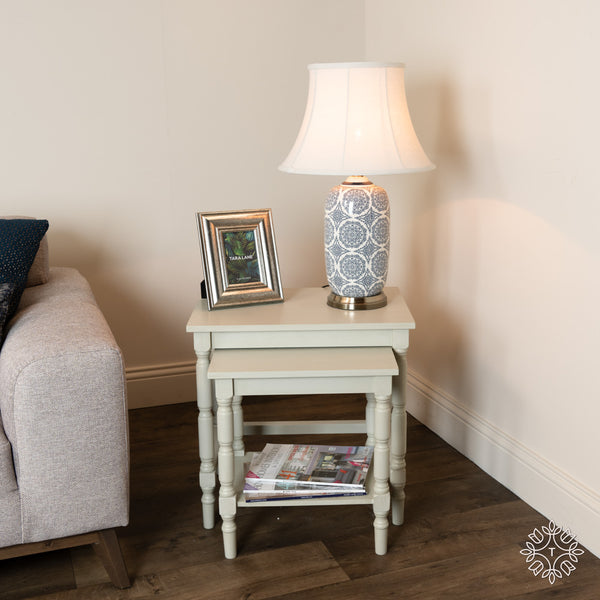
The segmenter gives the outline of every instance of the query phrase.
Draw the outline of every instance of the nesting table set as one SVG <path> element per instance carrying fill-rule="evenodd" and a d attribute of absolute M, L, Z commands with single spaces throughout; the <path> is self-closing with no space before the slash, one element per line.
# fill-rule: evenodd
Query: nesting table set
<path fill-rule="evenodd" d="M 215 508 L 216 468 L 218 463 L 219 495 L 219 513 L 221 517 L 225 557 L 236 557 L 236 536 L 235 515 L 238 508 L 261 506 L 265 503 L 245 503 L 242 491 L 248 457 L 244 452 L 243 431 L 264 434 L 366 432 L 366 445 L 374 445 L 374 457 L 365 495 L 294 500 L 269 501 L 268 506 L 370 504 L 374 513 L 375 553 L 385 555 L 387 548 L 388 514 L 391 508 L 393 525 L 403 524 L 406 436 L 405 390 L 406 386 L 406 354 L 409 343 L 409 331 L 415 327 L 411 314 L 397 288 L 386 288 L 387 306 L 374 310 L 349 311 L 332 308 L 326 304 L 327 290 L 320 288 L 284 289 L 284 302 L 209 311 L 203 299 L 196 305 L 187 324 L 187 331 L 193 334 L 196 364 L 200 467 L 199 481 L 202 493 L 203 525 L 207 530 L 215 526 Z M 322 421 L 243 423 L 242 397 L 251 395 L 330 394 L 366 393 L 365 421 Z M 217 454 L 214 434 L 215 412 L 216 420 Z"/>

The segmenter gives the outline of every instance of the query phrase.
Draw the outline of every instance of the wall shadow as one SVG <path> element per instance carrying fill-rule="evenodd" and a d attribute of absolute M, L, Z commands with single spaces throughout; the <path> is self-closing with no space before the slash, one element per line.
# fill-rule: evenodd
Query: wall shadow
<path fill-rule="evenodd" d="M 431 383 L 443 389 L 462 402 L 470 403 L 472 398 L 471 377 L 468 355 L 468 330 L 473 324 L 465 321 L 464 310 L 458 311 L 452 305 L 451 291 L 456 285 L 456 273 L 448 270 L 457 246 L 448 222 L 452 204 L 456 202 L 467 186 L 472 170 L 464 140 L 452 85 L 446 82 L 437 82 L 420 86 L 411 92 L 411 97 L 418 102 L 421 97 L 426 100 L 433 116 L 428 126 L 433 146 L 426 148 L 436 165 L 436 170 L 424 177 L 414 189 L 415 196 L 412 204 L 411 226 L 407 233 L 409 240 L 406 246 L 406 296 L 416 321 L 416 329 L 412 337 L 409 358 L 412 368 Z M 460 264 L 462 295 L 467 297 L 476 289 L 478 276 L 476 260 L 479 230 L 475 213 L 468 227 L 468 235 L 460 240 L 461 260 L 469 260 L 471 264 Z"/>

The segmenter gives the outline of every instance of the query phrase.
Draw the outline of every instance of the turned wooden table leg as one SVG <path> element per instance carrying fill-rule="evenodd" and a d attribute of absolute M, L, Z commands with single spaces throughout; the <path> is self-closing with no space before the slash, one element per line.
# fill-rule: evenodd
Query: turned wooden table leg
<path fill-rule="evenodd" d="M 233 397 L 233 381 L 225 379 L 216 381 L 215 386 L 217 406 L 218 472 L 220 485 L 219 498 L 219 512 L 222 519 L 222 529 L 225 557 L 229 559 L 235 558 L 237 553 L 235 516 L 237 507 L 234 485 L 235 467 L 233 444 L 234 438 L 234 425 L 232 405 Z"/>
<path fill-rule="evenodd" d="M 376 554 L 383 555 L 387 553 L 388 516 L 390 508 L 389 473 L 389 460 L 390 448 L 389 444 L 390 434 L 390 419 L 391 399 L 389 395 L 383 395 L 375 394 L 375 431 L 374 466 L 374 477 L 375 481 L 374 488 L 373 510 L 375 517 L 374 521 L 375 549 Z"/>
<path fill-rule="evenodd" d="M 391 431 L 390 474 L 390 481 L 392 497 L 392 524 L 401 525 L 404 520 L 405 490 L 406 476 L 406 429 L 407 425 L 406 410 L 406 352 L 396 352 L 396 358 L 400 373 L 394 379 L 392 398 Z"/>
<path fill-rule="evenodd" d="M 233 419 L 233 449 L 235 457 L 243 457 L 245 453 L 245 447 L 243 439 L 244 425 L 242 403 L 242 396 L 234 395 L 232 403 Z"/>
<path fill-rule="evenodd" d="M 212 391 L 212 385 L 207 376 L 207 370 L 209 365 L 210 349 L 210 336 L 206 334 L 194 334 L 194 347 L 197 358 L 196 371 L 198 418 L 199 451 L 200 459 L 199 483 L 202 493 L 203 526 L 207 529 L 213 529 L 215 521 L 215 496 L 214 492 L 216 484 L 214 440 L 213 426 L 214 422 Z"/>
<path fill-rule="evenodd" d="M 366 444 L 368 446 L 374 446 L 375 444 L 374 426 L 375 412 L 375 398 L 373 393 L 366 393 L 366 413 L 365 418 L 367 435 Z"/>

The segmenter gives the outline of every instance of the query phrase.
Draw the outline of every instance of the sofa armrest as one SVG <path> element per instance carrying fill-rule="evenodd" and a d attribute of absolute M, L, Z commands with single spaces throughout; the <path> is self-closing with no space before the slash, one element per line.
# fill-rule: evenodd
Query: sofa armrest
<path fill-rule="evenodd" d="M 123 363 L 120 350 L 83 277 L 71 269 L 62 269 L 58 274 L 51 272 L 49 284 L 37 287 L 14 318 L 0 355 L 0 409 L 5 432 L 11 443 L 22 510 L 23 542 L 31 542 L 124 525 L 128 522 L 128 485 L 129 475 L 127 411 Z"/>

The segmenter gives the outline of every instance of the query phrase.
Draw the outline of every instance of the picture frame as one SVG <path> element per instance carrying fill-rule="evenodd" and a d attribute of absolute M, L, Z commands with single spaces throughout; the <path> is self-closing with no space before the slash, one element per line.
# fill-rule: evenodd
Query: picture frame
<path fill-rule="evenodd" d="M 269 208 L 252 210 L 196 213 L 205 279 L 208 310 L 264 303 L 279 302 L 284 300 L 282 291 L 271 211 Z"/>

